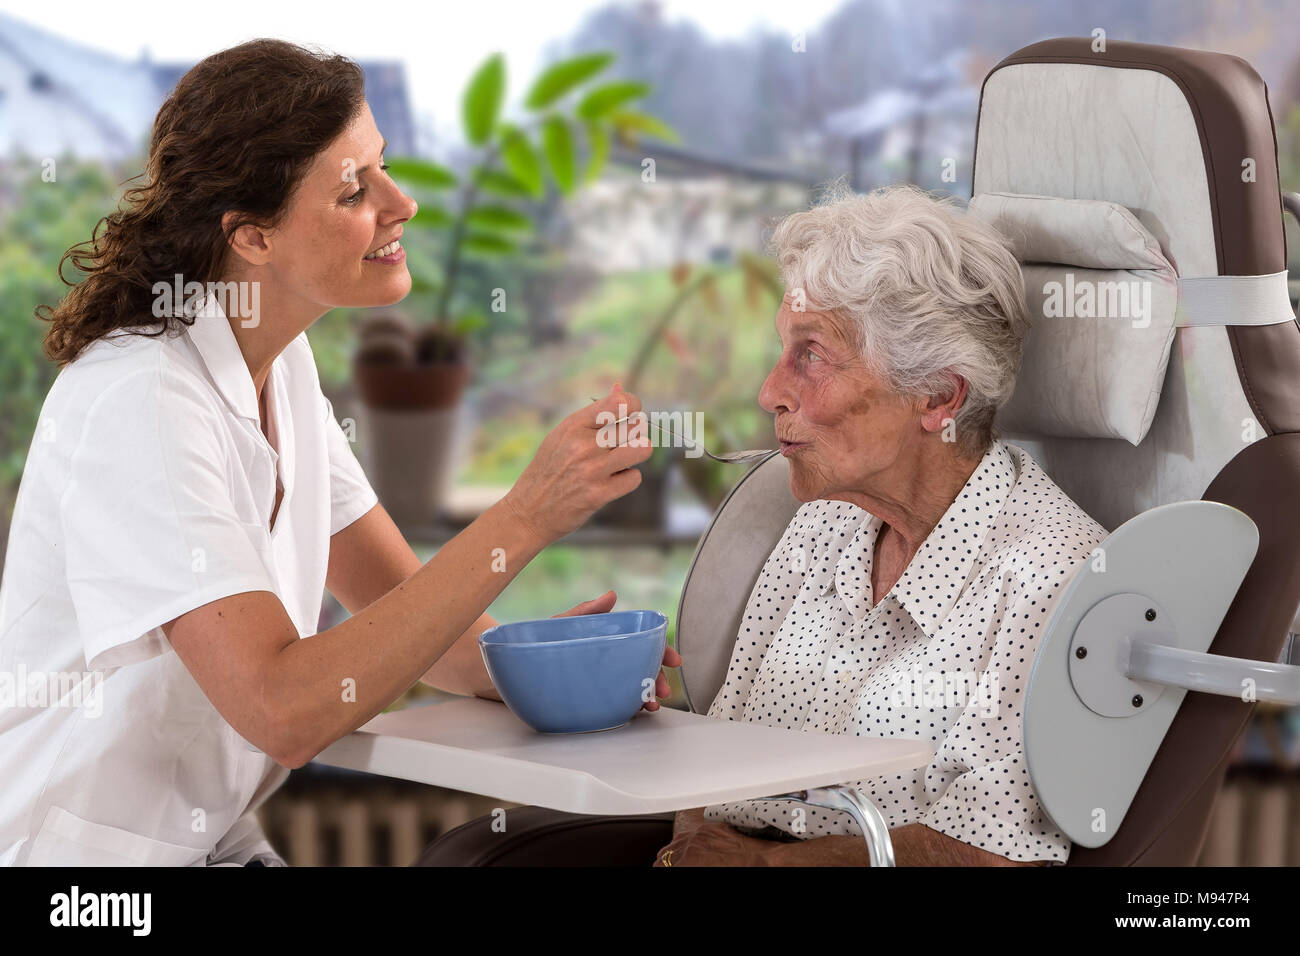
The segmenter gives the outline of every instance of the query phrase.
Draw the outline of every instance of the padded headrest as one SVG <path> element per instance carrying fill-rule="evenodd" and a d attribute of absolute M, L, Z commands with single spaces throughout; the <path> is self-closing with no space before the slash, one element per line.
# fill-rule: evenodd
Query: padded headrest
<path fill-rule="evenodd" d="M 1023 266 L 1026 300 L 1032 322 L 1015 391 L 999 416 L 1001 427 L 1027 437 L 1121 438 L 1136 446 L 1145 436 L 1155 415 L 1174 335 L 1178 278 L 1156 240 L 1128 209 L 1111 201 L 983 192 L 970 201 L 970 213 L 989 222 L 1010 241 Z"/>
<path fill-rule="evenodd" d="M 1285 281 L 1285 244 L 1273 125 L 1265 85 L 1249 64 L 1237 57 L 1205 51 L 1110 41 L 1101 49 L 1088 37 L 1047 40 L 1019 50 L 995 66 L 982 84 L 971 195 L 1006 194 L 1110 202 L 1131 212 L 1177 272 L 1181 293 L 1195 292 L 1204 280 L 1213 294 L 1239 285 L 1276 290 L 1278 277 Z M 1004 438 L 1020 444 L 1075 501 L 1108 529 L 1140 512 L 1171 501 L 1199 498 L 1227 461 L 1264 435 L 1300 430 L 1300 327 L 1270 305 L 1267 324 L 1248 324 L 1259 310 L 1232 308 L 1233 322 L 1177 322 L 1162 384 L 1150 379 L 1145 386 L 1161 389 L 1154 415 L 1137 445 L 1132 444 L 1133 395 L 1120 405 L 1130 415 L 1124 438 L 1085 438 L 1070 430 L 1044 437 L 1020 434 L 998 416 Z M 1068 368 L 1070 390 L 1084 386 L 1086 350 L 1054 359 L 1056 369 Z M 1021 374 L 1038 375 L 1027 355 Z M 1122 379 L 1130 386 L 1142 377 L 1126 371 Z"/>

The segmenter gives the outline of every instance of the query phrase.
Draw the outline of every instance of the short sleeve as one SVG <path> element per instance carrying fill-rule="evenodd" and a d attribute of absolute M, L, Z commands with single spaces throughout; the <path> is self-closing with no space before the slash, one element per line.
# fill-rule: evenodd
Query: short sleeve
<path fill-rule="evenodd" d="M 963 711 L 951 727 L 925 774 L 926 787 L 942 791 L 916 822 L 961 841 L 1015 861 L 1051 860 L 1065 863 L 1072 844 L 1043 811 L 1030 780 L 1023 748 L 1023 705 L 1032 666 L 1052 612 L 1080 563 L 1027 571 L 1007 574 L 1008 595 L 986 667 L 980 678 L 979 691 L 970 694 Z"/>
<path fill-rule="evenodd" d="M 232 465 L 219 413 L 197 383 L 162 386 L 159 368 L 129 375 L 102 392 L 87 414 L 69 459 L 67 484 L 59 503 L 67 582 L 88 667 L 99 670 L 144 661 L 170 650 L 159 626 L 195 608 L 232 594 L 258 590 L 275 592 L 273 578 L 252 538 L 257 528 L 243 523 L 232 501 Z"/>
<path fill-rule="evenodd" d="M 331 537 L 367 513 L 378 503 L 378 499 L 354 453 L 351 443 L 336 418 L 330 401 L 320 392 L 324 416 L 329 459 L 331 507 L 330 532 Z"/>
<path fill-rule="evenodd" d="M 745 705 L 764 656 L 805 580 L 808 562 L 805 557 L 807 548 L 808 512 L 820 502 L 802 504 L 764 563 L 749 597 L 735 641 L 725 680 L 709 709 L 707 716 L 735 720 L 742 719 Z"/>

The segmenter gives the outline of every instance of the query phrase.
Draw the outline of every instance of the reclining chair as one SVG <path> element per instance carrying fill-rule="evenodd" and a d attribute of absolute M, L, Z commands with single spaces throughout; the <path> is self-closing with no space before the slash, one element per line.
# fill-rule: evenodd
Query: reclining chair
<path fill-rule="evenodd" d="M 1026 760 L 1044 809 L 1074 842 L 1068 866 L 1194 865 L 1232 752 L 1259 699 L 1296 700 L 1295 669 L 1278 665 L 1300 603 L 1300 334 L 1286 289 L 1286 249 L 1273 124 L 1265 84 L 1246 62 L 1234 56 L 1142 44 L 1063 38 L 1032 44 L 1001 61 L 984 80 L 979 111 L 970 214 L 986 216 L 1013 240 L 1024 268 L 1033 327 L 1014 396 L 999 414 L 1001 436 L 1024 447 L 1068 494 L 1112 533 L 1099 550 L 1108 561 L 1085 563 L 1061 599 L 1039 649 L 1024 709 Z M 786 460 L 777 454 L 756 465 L 731 491 L 698 546 L 678 608 L 677 632 L 687 699 L 692 711 L 706 712 L 724 680 L 743 610 L 761 567 L 799 504 L 788 492 Z M 493 833 L 487 817 L 448 832 L 425 852 L 421 865 L 649 865 L 672 836 L 672 816 L 592 818 L 531 807 L 510 811 L 510 836 Z M 1094 314 L 1069 292 L 1145 282 L 1151 301 L 1130 318 Z M 1089 656 L 1108 675 L 1085 672 L 1084 632 L 1109 645 Z M 1088 827 L 1098 801 L 1113 809 L 1110 827 Z M 1142 658 L 1140 627 L 1160 623 Z M 1110 775 L 1099 798 L 1088 774 Z M 1259 697 L 1238 692 L 1248 678 Z"/>

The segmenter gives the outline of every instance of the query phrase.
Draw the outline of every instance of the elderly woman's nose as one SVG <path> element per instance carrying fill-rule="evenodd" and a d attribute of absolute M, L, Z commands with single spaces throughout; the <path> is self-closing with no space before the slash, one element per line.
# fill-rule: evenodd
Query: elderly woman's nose
<path fill-rule="evenodd" d="M 766 412 L 773 413 L 782 408 L 793 411 L 796 406 L 793 390 L 789 386 L 789 379 L 783 366 L 783 362 L 779 360 L 767 377 L 760 390 L 759 397 L 759 404 Z"/>

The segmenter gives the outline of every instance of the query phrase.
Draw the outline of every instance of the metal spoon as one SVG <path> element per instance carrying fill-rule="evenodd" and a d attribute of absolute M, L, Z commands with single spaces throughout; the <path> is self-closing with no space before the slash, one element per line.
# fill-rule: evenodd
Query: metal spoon
<path fill-rule="evenodd" d="M 718 455 L 711 452 L 699 442 L 685 437 L 676 435 L 671 429 L 657 425 L 654 421 L 647 418 L 647 424 L 680 440 L 698 448 L 707 456 L 714 460 L 726 463 L 747 463 L 764 457 L 772 453 L 774 449 L 752 449 Z M 619 424 L 630 420 L 631 415 L 609 424 Z M 600 400 L 592 397 L 592 403 Z"/>

